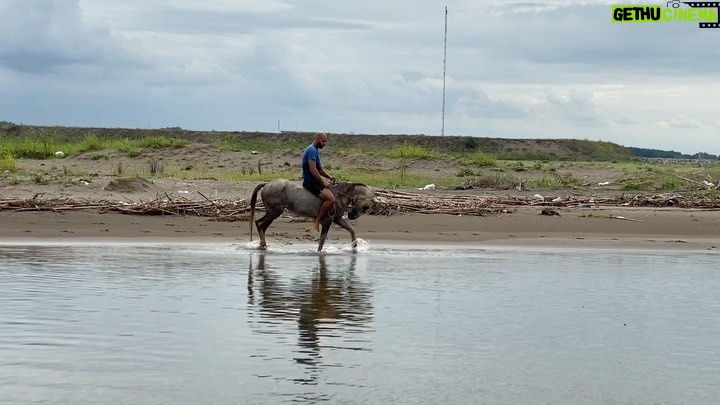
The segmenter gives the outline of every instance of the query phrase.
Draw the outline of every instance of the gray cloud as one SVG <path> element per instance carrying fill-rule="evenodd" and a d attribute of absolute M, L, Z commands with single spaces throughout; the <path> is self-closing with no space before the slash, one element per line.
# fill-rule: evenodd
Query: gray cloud
<path fill-rule="evenodd" d="M 7 0 L 0 7 L 3 23 L 0 27 L 0 65 L 20 72 L 37 73 L 46 73 L 59 66 L 74 65 L 108 64 L 112 66 L 125 65 L 138 65 L 142 61 L 124 48 L 122 42 L 112 36 L 107 27 L 100 24 L 96 24 L 85 20 L 77 0 Z"/>
<path fill-rule="evenodd" d="M 673 117 L 669 120 L 665 121 L 661 121 L 656 124 L 658 128 L 665 129 L 672 128 L 693 129 L 697 129 L 702 128 L 702 124 L 697 120 L 691 117 L 682 114 Z"/>
<path fill-rule="evenodd" d="M 317 0 L 303 2 L 232 0 L 126 0 L 118 3 L 83 0 L 7 0 L 0 4 L 0 15 L 9 23 L 0 26 L 0 97 L 4 120 L 43 124 L 130 126 L 180 126 L 191 129 L 275 130 L 279 119 L 284 129 L 347 131 L 362 133 L 439 133 L 442 89 L 444 5 L 401 1 L 336 2 Z M 611 140 L 638 145 L 660 145 L 720 152 L 720 142 L 709 134 L 717 117 L 713 101 L 720 88 L 714 79 L 719 57 L 713 30 L 700 30 L 695 23 L 612 24 L 610 2 L 533 2 L 450 0 L 448 19 L 446 133 L 497 136 L 570 137 Z M 693 131 L 697 138 L 669 136 L 676 131 Z"/>

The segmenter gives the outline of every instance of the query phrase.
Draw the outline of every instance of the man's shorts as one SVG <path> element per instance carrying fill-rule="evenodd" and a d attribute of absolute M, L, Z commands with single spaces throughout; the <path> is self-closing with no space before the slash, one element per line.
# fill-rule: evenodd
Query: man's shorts
<path fill-rule="evenodd" d="M 313 183 L 307 182 L 309 183 L 303 183 L 303 187 L 305 188 L 318 198 L 324 188 L 324 186 L 315 182 L 311 182 Z"/>

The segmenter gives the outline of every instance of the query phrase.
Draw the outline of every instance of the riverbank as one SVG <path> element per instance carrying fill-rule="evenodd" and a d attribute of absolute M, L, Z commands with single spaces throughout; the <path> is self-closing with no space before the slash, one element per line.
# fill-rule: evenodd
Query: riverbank
<path fill-rule="evenodd" d="M 404 213 L 387 216 L 366 215 L 353 222 L 358 236 L 371 244 L 387 242 L 520 246 L 556 246 L 561 247 L 716 250 L 720 245 L 720 211 L 672 208 L 627 208 L 607 207 L 588 209 L 572 207 L 552 209 L 557 215 L 541 215 L 541 207 L 517 207 L 504 212 L 480 216 Z M 2 210 L 0 214 L 0 243 L 84 242 L 95 243 L 127 242 L 132 243 L 212 243 L 247 244 L 250 240 L 248 221 L 222 221 L 209 217 L 166 215 L 131 215 L 114 212 L 101 213 L 95 210 L 49 211 L 16 211 Z M 313 243 L 318 235 L 312 228 L 310 220 L 287 215 L 278 219 L 268 231 L 268 243 L 271 247 L 299 243 Z M 327 245 L 345 245 L 349 243 L 349 233 L 334 225 L 329 234 Z"/>

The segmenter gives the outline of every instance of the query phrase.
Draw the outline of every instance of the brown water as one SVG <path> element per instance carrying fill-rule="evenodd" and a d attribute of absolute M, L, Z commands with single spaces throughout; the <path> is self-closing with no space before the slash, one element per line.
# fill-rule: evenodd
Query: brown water
<path fill-rule="evenodd" d="M 364 246 L 356 256 L 339 248 L 318 256 L 311 245 L 284 247 L 263 254 L 243 247 L 216 245 L 0 245 L 0 404 L 200 404 L 274 404 L 278 403 L 419 404 L 586 404 L 717 403 L 720 398 L 720 256 L 715 252 L 656 252 L 507 249 L 432 248 L 419 246 Z"/>

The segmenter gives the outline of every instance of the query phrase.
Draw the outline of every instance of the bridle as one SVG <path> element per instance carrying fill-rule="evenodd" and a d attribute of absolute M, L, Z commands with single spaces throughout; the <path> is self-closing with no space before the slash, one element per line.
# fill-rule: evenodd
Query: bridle
<path fill-rule="evenodd" d="M 348 205 L 348 208 L 354 207 L 357 203 L 358 199 L 358 196 L 352 196 L 337 189 L 337 188 L 333 186 L 332 185 L 331 190 L 335 192 L 339 195 L 341 195 L 349 198 L 350 201 Z"/>

